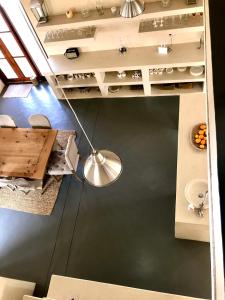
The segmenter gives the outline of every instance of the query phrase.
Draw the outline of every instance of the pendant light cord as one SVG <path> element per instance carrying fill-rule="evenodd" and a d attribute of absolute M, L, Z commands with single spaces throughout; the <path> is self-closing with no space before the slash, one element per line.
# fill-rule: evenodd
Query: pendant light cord
<path fill-rule="evenodd" d="M 30 22 L 28 17 L 21 3 L 19 1 L 19 6 L 21 11 L 28 26 L 29 27 L 32 34 L 45 58 L 45 59 L 50 70 L 56 81 L 56 82 L 60 89 L 67 103 L 79 125 L 89 144 L 93 152 L 95 153 L 96 151 L 92 144 L 92 143 L 89 138 L 77 115 L 72 106 L 61 85 L 60 84 L 59 80 L 58 80 L 56 75 L 52 68 L 52 67 L 49 62 L 49 60 L 41 44 L 39 39 L 36 34 L 33 27 Z"/>
<path fill-rule="evenodd" d="M 68 104 L 78 123 L 88 142 L 93 152 L 97 152 L 96 151 L 91 142 L 86 132 L 77 115 L 64 91 L 60 84 L 59 79 L 58 81 L 57 77 L 49 63 L 48 59 L 46 59 L 48 65 L 61 91 L 64 97 L 64 98 Z"/>

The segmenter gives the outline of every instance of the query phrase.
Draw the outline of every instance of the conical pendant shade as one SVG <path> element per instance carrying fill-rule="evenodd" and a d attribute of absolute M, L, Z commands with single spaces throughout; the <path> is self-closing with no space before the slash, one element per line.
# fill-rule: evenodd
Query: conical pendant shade
<path fill-rule="evenodd" d="M 100 150 L 98 151 L 93 151 L 92 153 L 87 159 L 84 166 L 84 176 L 87 181 L 92 185 L 98 187 L 103 187 L 108 185 L 112 183 L 118 179 L 122 171 L 122 166 L 121 159 L 114 153 L 110 151 L 106 150 Z"/>
<path fill-rule="evenodd" d="M 125 0 L 122 4 L 120 10 L 120 14 L 121 16 L 127 18 L 131 18 L 140 15 L 144 10 L 144 3 L 142 1 L 138 0 Z"/>

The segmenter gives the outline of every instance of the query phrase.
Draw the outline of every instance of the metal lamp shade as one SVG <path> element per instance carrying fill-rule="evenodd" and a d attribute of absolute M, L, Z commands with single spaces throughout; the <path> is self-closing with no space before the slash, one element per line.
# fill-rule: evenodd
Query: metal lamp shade
<path fill-rule="evenodd" d="M 120 10 L 120 14 L 121 16 L 127 18 L 131 18 L 140 15 L 144 10 L 144 3 L 142 1 L 138 0 L 125 0 L 122 4 Z"/>
<path fill-rule="evenodd" d="M 93 151 L 92 153 L 87 159 L 84 166 L 84 176 L 88 183 L 94 186 L 99 187 L 103 187 L 108 185 L 112 183 L 118 179 L 122 171 L 122 166 L 121 159 L 114 153 L 110 151 L 106 150 L 100 150 L 98 151 Z"/>

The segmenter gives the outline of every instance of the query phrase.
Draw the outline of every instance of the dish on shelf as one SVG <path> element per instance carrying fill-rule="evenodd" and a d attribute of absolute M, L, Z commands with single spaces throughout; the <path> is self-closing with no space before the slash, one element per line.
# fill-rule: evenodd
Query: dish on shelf
<path fill-rule="evenodd" d="M 172 74 L 173 72 L 173 68 L 166 68 L 166 73 L 168 74 Z"/>
<path fill-rule="evenodd" d="M 200 150 L 198 151 L 203 151 L 207 149 L 207 126 L 205 123 L 201 123 L 197 125 L 192 129 L 191 136 L 191 141 L 194 148 Z"/>
<path fill-rule="evenodd" d="M 204 71 L 204 67 L 202 66 L 193 66 L 191 67 L 190 68 L 190 74 L 193 76 L 200 76 L 202 75 Z"/>
<path fill-rule="evenodd" d="M 108 90 L 110 94 L 111 93 L 115 93 L 119 91 L 121 87 L 119 86 L 109 86 Z"/>
<path fill-rule="evenodd" d="M 91 88 L 89 87 L 80 87 L 77 89 L 81 92 L 80 93 L 86 94 L 90 92 Z"/>
<path fill-rule="evenodd" d="M 67 80 L 73 80 L 74 78 L 74 76 L 70 74 L 67 75 Z"/>
<path fill-rule="evenodd" d="M 124 79 L 126 76 L 126 72 L 125 71 L 121 71 L 117 73 L 117 77 L 120 79 Z"/>
<path fill-rule="evenodd" d="M 65 80 L 65 75 L 57 75 L 56 77 L 58 81 L 62 81 Z"/>
<path fill-rule="evenodd" d="M 132 79 L 140 79 L 142 77 L 141 72 L 142 71 L 137 71 L 139 70 L 135 71 L 134 71 L 132 75 Z"/>
<path fill-rule="evenodd" d="M 177 70 L 180 72 L 185 72 L 187 69 L 187 67 L 177 67 Z"/>

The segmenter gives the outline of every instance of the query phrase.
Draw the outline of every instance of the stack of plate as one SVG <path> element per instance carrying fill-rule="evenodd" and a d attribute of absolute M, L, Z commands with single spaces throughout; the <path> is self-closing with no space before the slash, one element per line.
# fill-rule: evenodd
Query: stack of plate
<path fill-rule="evenodd" d="M 190 68 L 190 74 L 193 76 L 200 76 L 202 75 L 204 71 L 204 67 L 202 66 L 193 66 L 191 67 Z"/>

